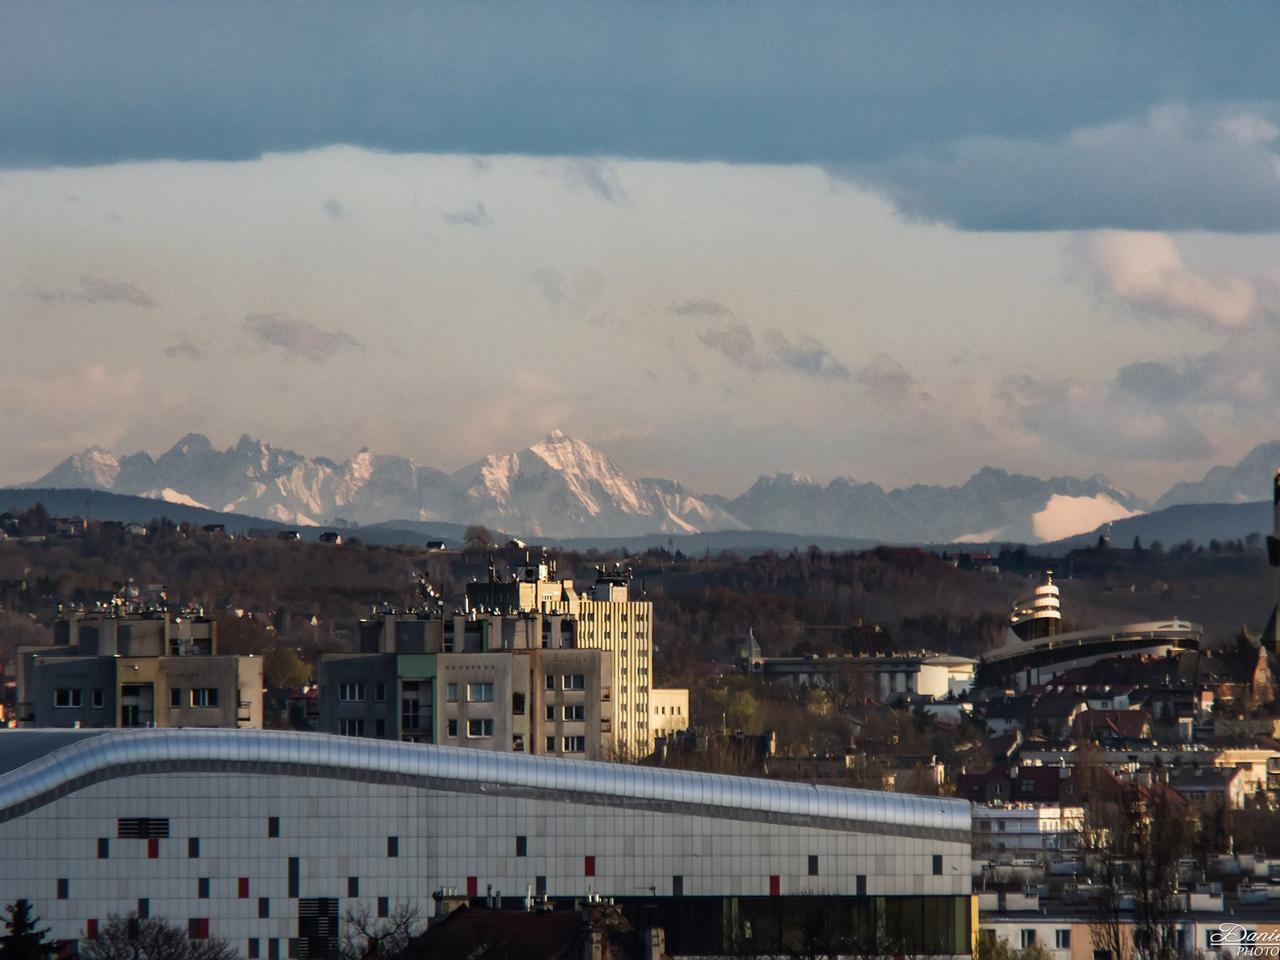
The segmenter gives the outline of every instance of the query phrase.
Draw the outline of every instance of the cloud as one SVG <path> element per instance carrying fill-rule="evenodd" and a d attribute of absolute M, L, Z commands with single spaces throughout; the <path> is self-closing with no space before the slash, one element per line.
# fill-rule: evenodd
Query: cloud
<path fill-rule="evenodd" d="M 570 279 L 560 271 L 548 265 L 537 269 L 530 274 L 530 280 L 552 315 L 561 320 L 589 320 L 600 324 L 605 319 L 593 311 L 594 307 L 606 287 L 606 280 L 599 270 L 589 267 L 576 271 Z"/>
<path fill-rule="evenodd" d="M 156 307 L 156 301 L 146 292 L 134 284 L 86 275 L 79 278 L 78 286 L 70 291 L 62 289 L 54 291 L 43 289 L 34 291 L 36 298 L 46 303 L 59 302 L 76 302 L 92 304 L 121 303 L 144 308 Z"/>
<path fill-rule="evenodd" d="M 343 329 L 325 329 L 305 319 L 291 318 L 276 314 L 255 314 L 246 317 L 244 327 L 260 344 L 278 348 L 290 354 L 315 362 L 326 360 L 345 349 L 363 349 L 364 345 Z"/>
<path fill-rule="evenodd" d="M 165 347 L 163 351 L 165 355 L 171 359 L 182 359 L 196 361 L 203 359 L 207 353 L 204 347 L 185 339 Z"/>
<path fill-rule="evenodd" d="M 802 335 L 793 341 L 777 328 L 766 328 L 759 344 L 751 326 L 730 316 L 698 331 L 697 338 L 702 345 L 719 354 L 735 367 L 752 372 L 778 370 L 800 375 L 808 379 L 841 381 L 850 379 L 850 369 L 832 355 L 830 351 L 812 336 Z"/>
<path fill-rule="evenodd" d="M 849 368 L 835 358 L 828 349 L 811 336 L 803 335 L 794 341 L 789 340 L 780 330 L 770 329 L 765 332 L 765 340 L 772 356 L 780 366 L 812 379 L 847 380 L 850 376 Z"/>
<path fill-rule="evenodd" d="M 722 304 L 712 300 L 704 299 L 697 299 L 678 302 L 674 303 L 668 308 L 669 312 L 677 316 L 686 317 L 719 317 L 728 315 L 732 312 Z"/>
<path fill-rule="evenodd" d="M 572 190 L 588 192 L 609 203 L 621 206 L 629 203 L 629 198 L 619 179 L 615 165 L 609 160 L 599 157 L 577 157 L 563 161 L 561 168 L 561 176 L 565 184 Z"/>
<path fill-rule="evenodd" d="M 1087 242 L 1091 262 L 1111 295 L 1142 310 L 1162 315 L 1191 318 L 1219 327 L 1234 328 L 1246 325 L 1256 317 L 1259 309 L 1259 294 L 1253 282 L 1236 276 L 1213 278 L 1198 272 L 1186 263 L 1174 241 L 1162 233 L 1105 231 L 1092 235 Z"/>
<path fill-rule="evenodd" d="M 703 330 L 698 333 L 698 340 L 706 347 L 721 355 L 733 365 L 742 369 L 758 372 L 765 369 L 767 364 L 757 349 L 754 334 L 746 324 L 736 319 L 731 319 L 726 322 Z"/>
<path fill-rule="evenodd" d="M 331 197 L 321 206 L 332 221 L 337 222 L 344 220 L 347 213 L 345 206 L 340 201 L 333 197 Z"/>
<path fill-rule="evenodd" d="M 1266 328 L 1230 341 L 1218 349 L 1201 355 L 1185 357 L 1170 361 L 1145 361 L 1130 364 L 1118 369 L 1112 386 L 1117 394 L 1137 398 L 1155 405 L 1176 406 L 1188 409 L 1207 406 L 1224 407 L 1233 418 L 1268 416 L 1280 403 L 1280 369 L 1273 360 L 1280 352 L 1280 334 Z"/>
<path fill-rule="evenodd" d="M 442 213 L 442 217 L 445 222 L 452 225 L 468 225 L 480 227 L 486 227 L 491 226 L 493 222 L 483 203 L 477 202 L 474 206 L 466 207 L 454 211 Z"/>
<path fill-rule="evenodd" d="M 868 364 L 860 368 L 855 375 L 854 380 L 869 393 L 881 398 L 896 401 L 901 401 L 909 398 L 915 385 L 914 379 L 900 363 L 888 354 L 881 352 Z"/>
<path fill-rule="evenodd" d="M 1165 461 L 1199 461 L 1210 454 L 1210 444 L 1202 432 L 1178 408 L 1114 388 L 1106 382 L 1069 378 L 1041 377 L 1025 374 L 1006 378 L 997 390 L 998 398 L 1018 426 L 1058 445 L 1092 456 Z"/>
<path fill-rule="evenodd" d="M 1154 106 L 1144 117 L 1075 128 L 1059 138 L 974 136 L 922 146 L 882 160 L 833 166 L 834 172 L 882 191 L 906 216 L 947 222 L 966 230 L 1092 230 L 1113 228 L 1142 231 L 1203 230 L 1230 232 L 1269 232 L 1280 228 L 1280 155 L 1276 150 L 1277 129 L 1268 115 L 1220 105 L 1213 109 L 1192 110 L 1176 103 Z"/>

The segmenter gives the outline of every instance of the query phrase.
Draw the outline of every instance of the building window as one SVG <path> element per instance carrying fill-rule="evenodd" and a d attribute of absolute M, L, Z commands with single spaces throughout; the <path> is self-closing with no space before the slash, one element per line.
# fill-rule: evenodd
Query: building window
<path fill-rule="evenodd" d="M 563 706 L 562 717 L 564 721 L 581 721 L 585 720 L 585 704 L 573 704 Z"/>
<path fill-rule="evenodd" d="M 248 877 L 239 877 L 237 885 L 237 894 L 240 899 L 247 899 L 250 895 L 250 881 Z"/>
<path fill-rule="evenodd" d="M 385 702 L 386 698 L 386 685 L 382 682 L 375 683 L 375 702 Z"/>
<path fill-rule="evenodd" d="M 546 753 L 555 753 L 555 736 L 546 736 Z"/>
<path fill-rule="evenodd" d="M 364 702 L 364 687 L 363 683 L 343 683 L 339 685 L 339 702 Z"/>
<path fill-rule="evenodd" d="M 488 682 L 470 683 L 467 686 L 467 700 L 470 702 L 492 702 L 494 697 L 493 684 Z"/>
<path fill-rule="evenodd" d="M 562 676 L 562 687 L 566 690 L 585 690 L 585 676 L 581 674 L 577 674 L 569 675 L 567 674 Z"/>
<path fill-rule="evenodd" d="M 270 918 L 270 899 L 267 897 L 259 897 L 257 905 L 258 909 L 258 919 L 266 919 Z"/>
<path fill-rule="evenodd" d="M 288 870 L 287 877 L 287 896 L 291 898 L 296 898 L 300 896 L 300 858 L 296 857 L 289 857 L 287 865 Z"/>
<path fill-rule="evenodd" d="M 105 703 L 104 696 L 104 691 L 100 688 L 94 688 L 92 691 L 92 706 L 97 709 L 102 709 Z"/>
<path fill-rule="evenodd" d="M 457 702 L 458 698 L 458 684 L 455 682 L 451 682 L 446 685 L 446 698 L 448 702 Z"/>
<path fill-rule="evenodd" d="M 375 737 L 386 737 L 386 721 L 382 719 L 377 719 L 374 723 Z"/>
<path fill-rule="evenodd" d="M 188 938 L 194 940 L 204 940 L 209 938 L 209 920 L 206 918 L 191 918 L 189 921 Z"/>
<path fill-rule="evenodd" d="M 526 695 L 523 693 L 514 693 L 512 699 L 512 715 L 521 716 L 525 715 L 526 709 Z"/>
<path fill-rule="evenodd" d="M 569 736 L 562 739 L 562 751 L 568 753 L 580 753 L 585 752 L 585 736 Z"/>
<path fill-rule="evenodd" d="M 819 873 L 819 859 L 818 855 L 808 855 L 808 875 L 813 876 L 817 876 Z"/>
<path fill-rule="evenodd" d="M 95 918 L 91 918 L 86 921 L 86 939 L 91 940 L 98 940 L 98 920 Z"/>
<path fill-rule="evenodd" d="M 672 878 L 672 895 L 676 897 L 680 897 L 684 895 L 684 878 L 680 875 L 674 875 Z"/>
<path fill-rule="evenodd" d="M 389 897 L 383 896 L 377 897 L 377 916 L 380 918 L 385 918 L 389 917 L 390 910 L 389 905 Z"/>
<path fill-rule="evenodd" d="M 54 708 L 70 708 L 72 709 L 81 707 L 81 691 L 77 688 L 56 688 L 54 692 Z"/>
<path fill-rule="evenodd" d="M 218 688 L 192 688 L 190 692 L 190 703 L 193 708 L 213 708 L 218 706 Z"/>
<path fill-rule="evenodd" d="M 197 837 L 190 837 L 188 840 L 188 858 L 191 859 L 199 858 L 200 854 L 200 839 Z"/>
<path fill-rule="evenodd" d="M 541 897 L 547 895 L 547 881 L 545 875 L 535 876 L 535 895 Z"/>
<path fill-rule="evenodd" d="M 169 838 L 170 824 L 168 818 L 118 818 L 117 823 L 117 837 L 123 839 L 140 839 Z"/>
<path fill-rule="evenodd" d="M 1036 941 L 1036 931 L 1030 928 L 1021 930 L 1021 948 L 1025 950 L 1032 946 Z"/>
<path fill-rule="evenodd" d="M 247 956 L 248 960 L 260 960 L 260 940 L 257 938 L 249 938 L 247 944 Z"/>
<path fill-rule="evenodd" d="M 174 687 L 170 687 L 170 707 L 176 709 L 182 707 L 182 688 Z"/>
<path fill-rule="evenodd" d="M 397 858 L 399 854 L 398 836 L 389 836 L 386 843 L 387 857 L 392 858 Z"/>
<path fill-rule="evenodd" d="M 545 689 L 554 691 L 555 687 L 554 675 L 549 673 L 545 677 Z"/>
<path fill-rule="evenodd" d="M 513 736 L 513 743 L 512 748 L 513 752 L 525 752 L 525 736 L 518 734 Z"/>
<path fill-rule="evenodd" d="M 197 885 L 197 897 L 200 899 L 207 899 L 210 895 L 210 878 L 205 877 L 203 878 L 198 878 Z"/>
<path fill-rule="evenodd" d="M 268 960 L 279 960 L 279 942 L 278 938 L 268 938 Z"/>
<path fill-rule="evenodd" d="M 943 871 L 943 859 L 942 855 L 932 855 L 932 871 L 934 875 L 942 875 Z"/>
<path fill-rule="evenodd" d="M 596 858 L 592 855 L 584 856 L 584 876 L 589 877 L 596 877 Z"/>
<path fill-rule="evenodd" d="M 356 737 L 363 737 L 365 730 L 365 724 L 363 719 L 355 719 L 341 718 L 339 721 L 339 734 L 343 736 Z"/>
<path fill-rule="evenodd" d="M 467 726 L 469 738 L 479 738 L 492 737 L 494 730 L 494 723 L 492 719 L 470 719 Z"/>
<path fill-rule="evenodd" d="M 109 839 L 104 837 L 97 840 L 97 859 L 108 859 L 110 855 L 110 843 Z"/>
<path fill-rule="evenodd" d="M 137 901 L 137 916 L 139 920 L 149 919 L 149 898 L 139 898 Z"/>
<path fill-rule="evenodd" d="M 545 708 L 545 719 L 549 722 L 554 722 L 555 716 L 555 712 L 554 705 L 548 704 Z"/>
<path fill-rule="evenodd" d="M 1071 930 L 1067 928 L 1055 930 L 1055 949 L 1062 950 L 1071 950 Z"/>
<path fill-rule="evenodd" d="M 864 898 L 867 894 L 867 880 L 866 875 L 856 875 L 856 895 Z"/>
<path fill-rule="evenodd" d="M 447 722 L 447 736 L 451 738 L 456 738 L 458 735 L 458 723 L 457 719 L 449 719 Z"/>
<path fill-rule="evenodd" d="M 355 898 L 359 897 L 359 877 L 348 877 L 347 888 L 347 896 L 351 898 Z"/>
<path fill-rule="evenodd" d="M 269 838 L 278 838 L 280 835 L 280 818 L 277 816 L 268 817 L 268 832 L 267 834 Z"/>
<path fill-rule="evenodd" d="M 527 857 L 527 837 L 524 835 L 519 835 L 516 837 L 515 852 L 516 857 Z"/>
<path fill-rule="evenodd" d="M 69 878 L 59 878 L 56 882 L 56 899 L 61 900 L 65 900 L 69 899 Z"/>

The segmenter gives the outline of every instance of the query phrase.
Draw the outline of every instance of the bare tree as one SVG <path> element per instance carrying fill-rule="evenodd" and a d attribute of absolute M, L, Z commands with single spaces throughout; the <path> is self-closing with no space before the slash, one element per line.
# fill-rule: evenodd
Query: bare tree
<path fill-rule="evenodd" d="M 80 957 L 84 960 L 238 960 L 240 954 L 221 938 L 193 939 L 179 927 L 159 918 L 140 919 L 133 913 L 126 915 L 110 915 L 105 924 L 101 926 L 95 939 L 81 938 Z"/>
<path fill-rule="evenodd" d="M 1094 903 L 1095 918 L 1090 927 L 1096 947 L 1109 952 L 1112 960 L 1176 960 L 1182 954 L 1177 940 L 1181 900 L 1178 891 L 1178 861 L 1189 848 L 1191 831 L 1189 819 L 1172 797 L 1169 788 L 1157 782 L 1149 788 L 1139 784 L 1115 782 L 1109 797 L 1095 796 L 1090 803 L 1081 839 L 1095 890 Z"/>
<path fill-rule="evenodd" d="M 363 960 L 370 958 L 393 960 L 404 955 L 411 940 L 421 932 L 425 925 L 419 906 L 399 901 L 386 917 L 375 917 L 367 904 L 359 903 L 348 908 L 343 914 L 340 953 L 341 960 Z"/>

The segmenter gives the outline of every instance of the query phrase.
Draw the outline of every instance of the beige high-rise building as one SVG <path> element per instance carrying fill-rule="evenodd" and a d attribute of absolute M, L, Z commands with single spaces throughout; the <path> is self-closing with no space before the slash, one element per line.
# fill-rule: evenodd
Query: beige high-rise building
<path fill-rule="evenodd" d="M 619 568 L 599 568 L 594 584 L 580 592 L 571 580 L 558 578 L 554 563 L 544 560 L 519 567 L 513 577 L 502 581 L 491 573 L 488 581 L 467 584 L 467 603 L 470 608 L 501 612 L 530 611 L 568 615 L 577 620 L 577 646 L 605 650 L 612 655 L 612 689 L 614 698 L 615 750 L 619 757 L 628 758 L 647 755 L 653 750 L 655 734 L 651 724 L 653 602 L 646 600 L 635 600 L 630 597 L 629 573 Z"/>

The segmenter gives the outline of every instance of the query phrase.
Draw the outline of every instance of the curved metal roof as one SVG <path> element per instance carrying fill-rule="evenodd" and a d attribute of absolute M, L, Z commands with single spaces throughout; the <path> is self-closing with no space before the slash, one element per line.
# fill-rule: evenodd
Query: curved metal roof
<path fill-rule="evenodd" d="M 259 775 L 286 775 L 409 784 L 428 789 L 563 800 L 671 812 L 970 842 L 971 808 L 967 801 L 578 760 L 296 732 L 217 729 L 108 730 L 91 738 L 47 741 L 50 750 L 0 774 L 0 819 L 9 819 L 97 781 L 140 774 L 188 771 L 229 771 Z M 32 736 L 28 731 L 0 732 L 0 756 L 13 747 L 9 737 Z"/>

